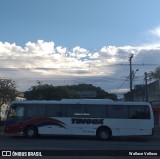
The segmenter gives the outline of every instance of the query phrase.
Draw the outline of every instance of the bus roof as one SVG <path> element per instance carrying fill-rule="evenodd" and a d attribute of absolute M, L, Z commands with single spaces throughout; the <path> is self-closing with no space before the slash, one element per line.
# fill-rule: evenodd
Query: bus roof
<path fill-rule="evenodd" d="M 12 105 L 17 104 L 108 104 L 112 103 L 112 105 L 118 105 L 116 104 L 121 105 L 147 105 L 150 103 L 144 102 L 113 102 L 112 100 L 108 99 L 63 99 L 61 100 L 32 100 L 16 101 L 12 102 L 11 106 Z"/>

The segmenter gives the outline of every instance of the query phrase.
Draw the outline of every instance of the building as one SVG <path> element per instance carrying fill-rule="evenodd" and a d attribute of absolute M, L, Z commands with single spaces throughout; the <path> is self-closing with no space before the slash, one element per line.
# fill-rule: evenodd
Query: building
<path fill-rule="evenodd" d="M 155 126 L 156 126 L 160 127 L 160 80 L 156 80 L 158 81 L 155 81 L 147 85 L 147 90 L 148 90 L 146 93 L 146 87 L 143 85 L 138 85 L 134 86 L 133 92 L 132 96 L 133 94 L 133 101 L 139 102 L 143 102 L 147 101 L 148 98 L 148 102 L 150 102 L 152 106 L 154 114 L 154 118 Z M 130 101 L 130 92 L 129 92 L 124 95 L 125 101 Z M 148 91 L 148 96 L 147 94 Z"/>

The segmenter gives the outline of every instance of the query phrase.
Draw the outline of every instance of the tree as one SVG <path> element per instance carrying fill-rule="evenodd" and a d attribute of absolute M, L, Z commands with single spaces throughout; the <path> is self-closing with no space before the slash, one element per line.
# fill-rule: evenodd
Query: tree
<path fill-rule="evenodd" d="M 63 86 L 55 86 L 47 84 L 44 84 L 37 82 L 37 85 L 36 86 L 32 86 L 30 90 L 29 88 L 29 91 L 26 91 L 25 94 L 25 98 L 28 100 L 58 100 L 64 98 L 78 98 L 78 95 L 72 91 L 70 91 L 67 87 Z"/>
<path fill-rule="evenodd" d="M 65 98 L 65 99 L 69 99 L 82 98 L 80 94 L 78 93 L 81 91 L 83 92 L 88 91 L 92 91 L 96 92 L 96 97 L 93 98 L 102 98 L 100 99 L 108 98 L 113 100 L 117 99 L 117 96 L 114 94 L 113 94 L 106 92 L 99 87 L 96 87 L 90 84 L 81 84 L 77 85 L 63 86 L 56 86 L 45 84 L 40 83 L 42 82 L 37 82 L 37 84 L 36 86 L 32 86 L 29 90 L 25 92 L 25 98 L 28 100 L 55 100 L 53 99 L 59 100 Z"/>
<path fill-rule="evenodd" d="M 3 104 L 7 104 L 12 101 L 15 100 L 16 95 L 17 93 L 16 88 L 15 81 L 14 81 L 11 79 L 0 79 L 0 108 Z"/>
<path fill-rule="evenodd" d="M 11 79 L 0 79 L 0 111 L 1 113 L 1 108 L 3 104 L 8 104 L 12 101 L 15 100 L 16 94 L 17 94 L 15 81 L 14 81 Z"/>
<path fill-rule="evenodd" d="M 91 84 L 87 84 L 83 83 L 85 84 L 74 85 L 68 86 L 66 87 L 70 90 L 76 91 L 74 92 L 79 91 L 92 91 L 96 92 L 96 97 L 93 98 L 96 98 L 102 99 L 109 98 L 107 99 L 117 100 L 117 96 L 115 94 L 109 93 L 105 91 L 99 87 L 96 87 Z"/>
<path fill-rule="evenodd" d="M 149 78 L 150 80 L 153 79 L 160 79 L 160 66 L 156 68 L 155 71 L 151 71 L 149 74 Z"/>

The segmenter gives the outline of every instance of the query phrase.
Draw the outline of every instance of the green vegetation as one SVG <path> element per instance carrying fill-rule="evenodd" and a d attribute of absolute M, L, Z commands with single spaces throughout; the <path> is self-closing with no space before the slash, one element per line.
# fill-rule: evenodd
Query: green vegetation
<path fill-rule="evenodd" d="M 0 79 L 0 115 L 1 115 L 1 108 L 3 104 L 8 104 L 12 101 L 15 100 L 17 92 L 16 89 L 15 81 L 14 81 L 10 79 Z M 1 116 L 0 116 L 0 120 L 1 120 Z"/>
<path fill-rule="evenodd" d="M 25 98 L 28 100 L 59 100 L 63 98 L 69 99 L 70 98 L 102 98 L 100 99 L 106 98 L 114 100 L 118 98 L 117 97 L 115 94 L 113 94 L 106 92 L 99 87 L 96 87 L 90 84 L 83 84 L 67 86 L 56 86 L 45 84 L 41 84 L 39 81 L 36 86 L 32 86 L 29 90 L 25 92 Z M 85 97 L 80 94 L 84 92 L 88 92 L 92 94 L 92 93 L 96 96 Z"/>
<path fill-rule="evenodd" d="M 149 74 L 149 78 L 152 79 L 160 79 L 160 66 L 158 67 L 153 71 L 152 70 Z"/>
<path fill-rule="evenodd" d="M 15 81 L 14 81 L 10 79 L 0 79 L 0 109 L 3 104 L 7 104 L 14 100 L 15 100 L 16 95 L 17 93 L 16 88 Z"/>

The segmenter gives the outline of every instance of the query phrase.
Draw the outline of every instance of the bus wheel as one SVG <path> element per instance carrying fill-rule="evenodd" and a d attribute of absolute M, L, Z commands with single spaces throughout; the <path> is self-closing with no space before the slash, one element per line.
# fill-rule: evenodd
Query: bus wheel
<path fill-rule="evenodd" d="M 24 133 L 25 137 L 29 138 L 33 138 L 37 137 L 38 133 L 38 131 L 37 127 L 33 126 L 31 126 L 27 127 L 24 131 Z"/>
<path fill-rule="evenodd" d="M 97 133 L 97 137 L 101 140 L 108 140 L 110 138 L 111 134 L 110 130 L 107 128 L 100 128 Z"/>

